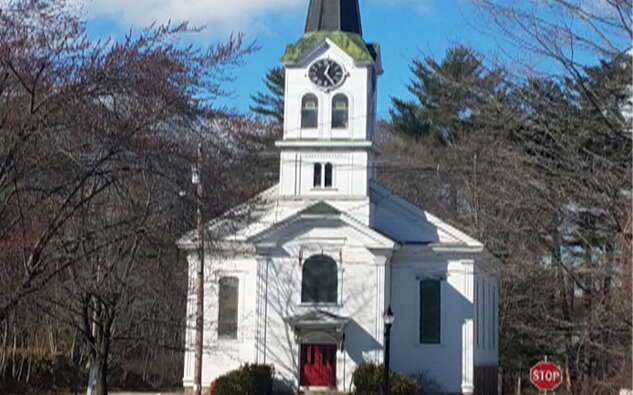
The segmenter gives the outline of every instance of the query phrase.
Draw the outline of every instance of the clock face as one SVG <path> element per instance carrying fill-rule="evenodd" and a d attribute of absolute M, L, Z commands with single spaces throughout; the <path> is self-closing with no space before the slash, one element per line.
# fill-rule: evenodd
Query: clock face
<path fill-rule="evenodd" d="M 335 62 L 329 59 L 323 59 L 316 62 L 310 67 L 308 75 L 310 80 L 316 85 L 323 88 L 330 88 L 335 87 L 342 83 L 344 76 L 343 68 Z"/>

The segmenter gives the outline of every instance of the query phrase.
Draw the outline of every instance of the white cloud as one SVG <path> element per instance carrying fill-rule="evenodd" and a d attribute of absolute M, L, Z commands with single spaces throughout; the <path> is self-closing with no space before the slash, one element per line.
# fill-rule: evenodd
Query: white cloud
<path fill-rule="evenodd" d="M 184 21 L 188 21 L 197 26 L 206 26 L 206 33 L 212 35 L 235 31 L 250 32 L 263 29 L 259 18 L 263 13 L 274 12 L 284 13 L 292 12 L 305 8 L 306 0 L 89 0 L 83 5 L 88 18 L 99 17 L 109 17 L 125 25 L 131 25 L 136 28 L 148 25 L 152 23 L 164 23 L 170 20 L 175 23 Z M 81 3 L 83 0 L 73 0 Z"/>
<path fill-rule="evenodd" d="M 303 24 L 309 0 L 65 0 L 67 6 L 85 15 L 88 19 L 97 18 L 108 18 L 116 22 L 126 30 L 129 28 L 136 29 L 147 26 L 155 22 L 161 24 L 171 21 L 173 23 L 188 21 L 194 26 L 206 28 L 204 34 L 210 36 L 224 35 L 231 32 L 258 33 L 267 33 L 275 30 L 266 16 L 274 14 L 299 18 L 298 23 Z M 427 15 L 433 8 L 435 0 L 359 0 L 364 13 L 369 3 L 378 6 L 402 6 Z M 0 7 L 10 4 L 12 0 L 0 0 Z"/>

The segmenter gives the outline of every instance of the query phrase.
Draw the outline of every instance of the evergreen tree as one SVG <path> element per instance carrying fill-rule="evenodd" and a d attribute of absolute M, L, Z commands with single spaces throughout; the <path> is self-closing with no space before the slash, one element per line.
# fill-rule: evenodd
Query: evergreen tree
<path fill-rule="evenodd" d="M 393 108 L 390 112 L 393 124 L 399 130 L 407 134 L 421 136 L 430 135 L 447 144 L 453 142 L 460 133 L 472 127 L 480 107 L 493 95 L 498 91 L 503 77 L 503 72 L 499 69 L 488 71 L 475 51 L 459 45 L 448 50 L 443 61 L 439 63 L 428 57 L 422 60 L 414 59 L 411 68 L 413 76 L 407 89 L 414 95 L 415 99 L 407 101 L 396 98 L 392 98 Z"/>
<path fill-rule="evenodd" d="M 255 103 L 249 108 L 254 112 L 261 115 L 274 118 L 278 123 L 283 124 L 284 118 L 284 105 L 285 83 L 285 71 L 283 67 L 275 67 L 270 69 L 263 80 L 268 91 L 269 92 L 259 92 L 255 95 L 251 95 L 251 99 Z"/>

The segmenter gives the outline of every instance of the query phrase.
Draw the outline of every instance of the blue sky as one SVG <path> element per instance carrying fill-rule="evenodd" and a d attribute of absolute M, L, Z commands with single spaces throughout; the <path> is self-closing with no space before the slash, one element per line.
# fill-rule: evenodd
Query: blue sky
<path fill-rule="evenodd" d="M 232 32 L 243 32 L 249 40 L 255 40 L 262 49 L 246 58 L 246 64 L 234 70 L 236 81 L 228 86 L 234 93 L 233 97 L 217 102 L 247 113 L 250 102 L 250 95 L 263 89 L 262 79 L 269 68 L 278 64 L 286 45 L 297 40 L 303 33 L 308 0 L 200 0 L 112 0 L 106 1 L 94 0 L 83 6 L 88 19 L 88 33 L 92 38 L 120 37 L 131 29 L 135 30 L 154 21 L 165 22 L 170 18 L 174 21 L 187 19 L 198 25 L 206 25 L 206 31 L 191 38 L 198 45 L 211 44 L 224 39 Z M 477 31 L 472 25 L 473 10 L 467 0 L 360 0 L 365 41 L 381 43 L 385 73 L 379 82 L 379 117 L 388 117 L 391 96 L 407 97 L 406 85 L 410 78 L 409 65 L 413 57 L 425 54 L 440 58 L 448 47 L 457 43 L 466 44 L 480 50 L 488 50 L 491 46 L 489 37 Z M 191 2 L 191 6 L 181 6 L 187 2 Z"/>
<path fill-rule="evenodd" d="M 205 31 L 189 38 L 197 45 L 209 45 L 224 39 L 231 33 L 243 32 L 248 40 L 255 40 L 261 49 L 245 59 L 245 64 L 234 70 L 235 82 L 226 86 L 234 92 L 233 97 L 222 100 L 216 103 L 247 112 L 251 102 L 250 95 L 264 88 L 262 79 L 269 68 L 278 65 L 286 45 L 296 41 L 302 34 L 309 0 L 89 0 L 85 3 L 80 0 L 71 0 L 83 5 L 89 35 L 94 38 L 112 37 L 116 38 L 154 22 L 163 23 L 169 20 L 176 22 L 187 20 L 198 26 L 206 26 Z M 497 39 L 481 31 L 486 22 L 475 10 L 469 0 L 360 0 L 365 41 L 381 43 L 385 73 L 380 80 L 378 109 L 379 117 L 387 118 L 392 96 L 409 97 L 406 86 L 410 78 L 409 66 L 413 57 L 428 55 L 441 60 L 447 48 L 457 44 L 467 45 L 484 54 L 488 61 L 493 62 L 503 55 L 501 37 Z"/>

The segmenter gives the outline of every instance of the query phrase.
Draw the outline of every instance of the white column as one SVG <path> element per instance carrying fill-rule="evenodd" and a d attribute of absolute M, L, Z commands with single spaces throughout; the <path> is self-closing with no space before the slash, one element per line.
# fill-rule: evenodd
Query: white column
<path fill-rule="evenodd" d="M 264 294 L 264 281 L 263 276 L 265 273 L 265 260 L 259 255 L 256 260 L 257 261 L 256 278 L 256 315 L 255 319 L 256 323 L 255 334 L 255 342 L 254 359 L 256 363 L 262 363 L 263 358 L 263 354 L 261 349 L 263 345 L 262 343 L 263 331 L 263 308 L 265 301 L 263 300 Z"/>
<path fill-rule="evenodd" d="M 473 321 L 474 305 L 474 260 L 462 261 L 464 275 L 463 296 L 466 300 L 463 307 L 463 311 L 464 321 L 462 327 L 462 370 L 462 384 L 461 386 L 463 395 L 471 395 L 474 391 L 474 325 Z"/>
<path fill-rule="evenodd" d="M 374 261 L 375 265 L 376 279 L 376 295 L 375 318 L 376 322 L 375 335 L 376 341 L 384 347 L 384 327 L 383 316 L 386 305 L 385 285 L 386 283 L 386 259 L 382 256 L 377 256 Z M 382 363 L 384 356 L 382 347 L 375 352 L 376 363 Z"/>
<path fill-rule="evenodd" d="M 270 249 L 258 246 L 256 250 L 257 255 L 256 294 L 256 316 L 255 353 L 255 360 L 259 363 L 266 363 L 267 359 L 267 338 L 270 333 L 267 333 L 268 307 L 268 285 L 269 267 L 271 263 Z"/>

